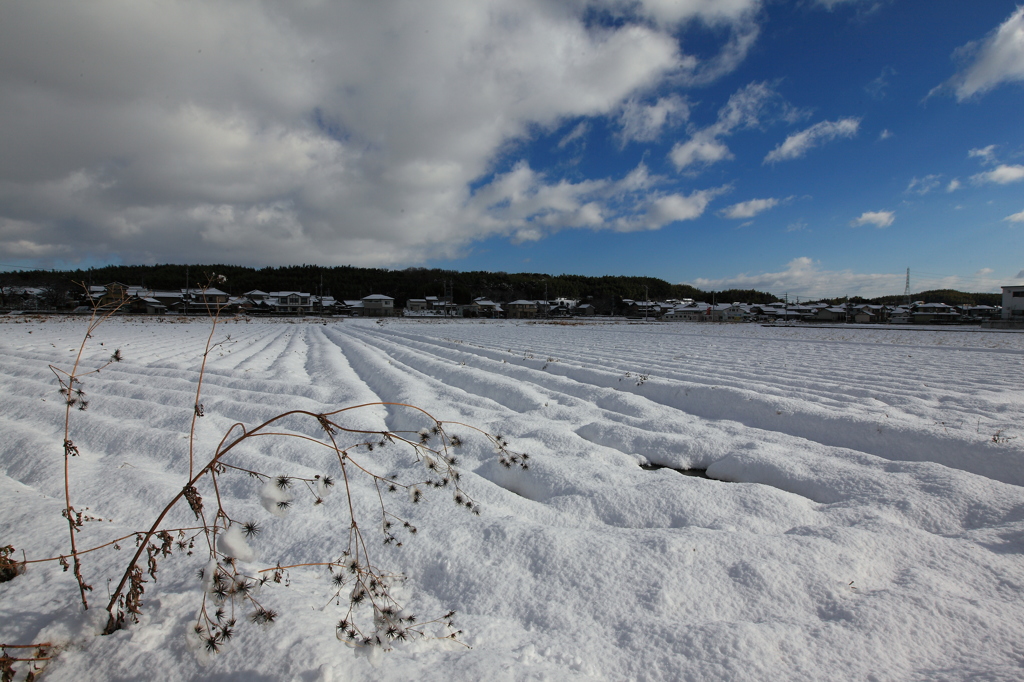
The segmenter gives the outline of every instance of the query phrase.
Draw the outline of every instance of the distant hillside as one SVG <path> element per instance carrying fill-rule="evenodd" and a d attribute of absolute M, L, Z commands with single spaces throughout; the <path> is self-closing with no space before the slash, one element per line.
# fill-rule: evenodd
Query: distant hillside
<path fill-rule="evenodd" d="M 569 298 L 589 301 L 600 312 L 609 312 L 625 298 L 643 300 L 646 291 L 652 300 L 689 298 L 710 303 L 768 303 L 782 300 L 770 293 L 753 290 L 732 290 L 709 292 L 651 277 L 558 275 L 477 271 L 463 272 L 439 269 L 411 268 L 400 270 L 361 268 L 348 266 L 324 267 L 310 265 L 257 268 L 221 264 L 184 266 L 167 264 L 148 266 L 116 266 L 70 271 L 29 271 L 0 273 L 0 285 L 43 286 L 77 293 L 81 285 L 101 285 L 114 281 L 157 289 L 178 289 L 204 282 L 210 273 L 224 275 L 228 280 L 217 287 L 235 296 L 256 289 L 267 291 L 300 291 L 333 296 L 339 299 L 358 299 L 373 293 L 391 295 L 401 307 L 408 299 L 444 295 L 447 281 L 456 303 L 468 303 L 476 297 L 487 297 L 500 303 L 518 299 Z M 1001 294 L 959 292 L 954 290 L 937 290 L 913 294 L 914 301 L 1000 305 Z M 871 299 L 851 298 L 853 302 L 903 303 L 903 296 L 893 295 Z"/>
<path fill-rule="evenodd" d="M 930 290 L 912 294 L 911 301 L 922 301 L 926 303 L 945 303 L 951 305 L 959 305 L 963 304 L 978 305 L 1000 306 L 1002 302 L 1002 293 L 967 293 L 949 289 L 940 290 Z M 871 303 L 887 304 L 891 305 L 906 303 L 906 298 L 901 295 L 893 295 L 871 299 Z"/>
<path fill-rule="evenodd" d="M 117 266 L 62 272 L 32 271 L 0 274 L 0 283 L 75 288 L 81 285 L 101 285 L 113 281 L 159 289 L 179 289 L 205 281 L 210 273 L 224 275 L 228 281 L 216 286 L 235 296 L 252 290 L 275 291 L 295 290 L 334 296 L 339 299 L 358 299 L 373 293 L 391 295 L 399 306 L 409 299 L 444 295 L 447 281 L 456 303 L 468 303 L 476 297 L 489 297 L 497 302 L 562 297 L 589 301 L 599 310 L 609 311 L 624 298 L 643 299 L 646 291 L 652 300 L 692 298 L 699 300 L 766 302 L 778 300 L 770 294 L 751 290 L 736 290 L 711 294 L 687 285 L 674 284 L 652 277 L 553 275 L 540 273 L 466 272 L 419 268 L 396 270 L 348 267 L 288 266 L 257 269 L 239 266 L 218 264 L 187 267 L 182 265 Z"/>

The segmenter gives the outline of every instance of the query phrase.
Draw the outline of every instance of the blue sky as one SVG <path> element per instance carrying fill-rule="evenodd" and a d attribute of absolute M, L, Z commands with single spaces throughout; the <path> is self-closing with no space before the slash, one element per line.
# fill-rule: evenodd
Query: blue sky
<path fill-rule="evenodd" d="M 259 266 L 304 263 L 653 276 L 710 289 L 741 287 L 808 297 L 901 293 L 908 266 L 913 290 L 946 287 L 988 292 L 1024 280 L 1024 12 L 1014 1 L 734 0 L 471 0 L 316 4 L 214 2 L 146 5 L 112 0 L 80 5 L 42 0 L 10 8 L 0 30 L 0 139 L 6 152 L 0 162 L 0 263 L 32 267 L 74 267 L 109 263 L 226 262 Z"/>

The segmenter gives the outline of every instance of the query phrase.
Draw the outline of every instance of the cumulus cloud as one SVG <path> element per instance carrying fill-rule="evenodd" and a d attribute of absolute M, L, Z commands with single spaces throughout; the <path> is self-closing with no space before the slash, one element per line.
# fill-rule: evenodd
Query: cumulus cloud
<path fill-rule="evenodd" d="M 565 180 L 551 181 L 542 173 L 535 171 L 525 162 L 520 162 L 509 172 L 495 176 L 494 180 L 478 190 L 467 203 L 465 212 L 484 228 L 499 234 L 508 234 L 515 242 L 536 241 L 564 229 L 610 230 L 620 232 L 656 230 L 676 222 L 696 219 L 702 215 L 711 201 L 729 188 L 725 187 L 696 190 L 687 195 L 664 191 L 665 178 L 651 175 L 643 163 L 620 180 L 607 179 L 572 182 Z"/>
<path fill-rule="evenodd" d="M 874 226 L 879 229 L 887 227 L 894 223 L 895 215 L 893 211 L 884 211 L 870 212 L 864 212 L 863 214 L 849 223 L 852 227 L 856 227 L 869 224 Z"/>
<path fill-rule="evenodd" d="M 755 128 L 782 120 L 793 122 L 804 115 L 785 101 L 769 84 L 754 82 L 738 90 L 719 111 L 715 123 L 705 128 L 694 131 L 688 141 L 676 143 L 668 155 L 679 171 L 698 164 L 708 165 L 733 158 L 731 151 L 719 138 L 728 136 L 739 130 Z"/>
<path fill-rule="evenodd" d="M 670 152 L 669 157 L 679 171 L 696 164 L 710 164 L 725 160 L 732 159 L 733 155 L 727 146 L 716 139 L 707 137 L 695 137 L 683 143 L 677 143 Z"/>
<path fill-rule="evenodd" d="M 835 271 L 821 268 L 821 263 L 808 257 L 799 257 L 790 261 L 784 270 L 778 272 L 744 273 L 732 277 L 717 279 L 698 279 L 687 283 L 703 290 L 752 289 L 770 292 L 780 296 L 785 293 L 803 298 L 814 299 L 851 296 L 873 297 L 903 293 L 906 273 L 861 273 L 848 269 Z M 984 268 L 968 276 L 949 276 L 925 278 L 914 277 L 913 284 L 916 291 L 948 288 L 975 291 L 998 291 L 1005 280 L 993 276 L 994 272 L 991 268 Z M 1023 270 L 1018 277 L 1024 276 Z"/>
<path fill-rule="evenodd" d="M 963 64 L 954 76 L 932 92 L 942 89 L 951 89 L 958 100 L 962 101 L 989 91 L 1002 83 L 1024 81 L 1024 6 L 1019 6 L 1003 23 L 982 40 L 969 43 L 958 49 L 953 56 Z"/>
<path fill-rule="evenodd" d="M 1004 220 L 1015 223 L 1024 223 L 1024 210 L 1006 217 Z"/>
<path fill-rule="evenodd" d="M 717 279 L 697 279 L 689 283 L 703 290 L 750 289 L 805 298 L 820 298 L 850 295 L 870 297 L 902 292 L 904 275 L 897 273 L 881 273 L 877 274 L 857 273 L 851 270 L 833 271 L 821 269 L 820 263 L 808 257 L 799 257 L 790 261 L 784 270 L 778 272 L 744 273 L 732 277 Z"/>
<path fill-rule="evenodd" d="M 727 190 L 727 186 L 696 191 L 688 195 L 674 193 L 650 199 L 636 207 L 634 215 L 621 217 L 612 226 L 615 231 L 628 232 L 659 229 L 671 223 L 696 219 L 704 213 L 710 201 Z"/>
<path fill-rule="evenodd" d="M 946 193 L 951 193 L 961 188 L 962 185 L 959 179 L 953 178 L 948 184 L 946 188 Z"/>
<path fill-rule="evenodd" d="M 887 129 L 883 129 L 879 134 L 878 141 L 886 140 L 894 137 L 894 133 Z"/>
<path fill-rule="evenodd" d="M 721 216 L 732 219 L 747 219 L 752 218 L 763 212 L 775 207 L 781 202 L 775 198 L 769 198 L 765 199 L 754 199 L 738 203 L 723 209 Z"/>
<path fill-rule="evenodd" d="M 766 155 L 763 163 L 768 164 L 802 157 L 812 148 L 831 141 L 839 137 L 852 137 L 857 134 L 860 123 L 860 118 L 846 118 L 835 121 L 823 121 L 797 133 L 788 136 L 786 140 Z"/>
<path fill-rule="evenodd" d="M 1008 184 L 1024 180 L 1024 165 L 1007 165 L 1003 164 L 990 171 L 974 175 L 971 179 L 975 184 L 986 184 L 990 183 L 999 184 Z"/>
<path fill-rule="evenodd" d="M 472 241 L 493 235 L 544 234 L 558 226 L 609 228 L 619 218 L 664 198 L 659 190 L 620 205 L 594 188 L 616 186 L 615 178 L 573 183 L 534 177 L 517 214 L 504 204 L 488 204 L 483 197 L 508 191 L 509 173 L 492 176 L 515 140 L 577 120 L 618 115 L 626 102 L 672 78 L 708 72 L 740 56 L 758 0 L 630 3 L 623 20 L 600 26 L 588 21 L 590 8 L 624 9 L 618 0 L 572 3 L 555 0 L 452 0 L 403 4 L 400 12 L 388 3 L 251 4 L 235 0 L 157 5 L 119 1 L 73 4 L 42 0 L 4 8 L 5 39 L 0 42 L 0 221 L 0 256 L 69 252 L 78 256 L 138 262 L 213 260 L 249 264 L 313 262 L 390 265 L 459 255 Z M 677 35 L 685 21 L 723 28 L 719 53 L 704 61 L 681 52 Z M 649 135 L 664 110 L 666 126 L 683 111 L 670 99 L 632 131 Z"/>

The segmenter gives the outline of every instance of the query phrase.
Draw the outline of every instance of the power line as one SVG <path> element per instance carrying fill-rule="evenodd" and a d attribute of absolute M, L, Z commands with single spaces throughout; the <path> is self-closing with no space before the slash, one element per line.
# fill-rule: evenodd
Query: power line
<path fill-rule="evenodd" d="M 0 267 L 13 268 L 24 270 L 31 270 L 48 271 L 53 272 L 56 270 L 52 269 L 25 266 L 10 264 L 6 264 L 0 263 Z"/>

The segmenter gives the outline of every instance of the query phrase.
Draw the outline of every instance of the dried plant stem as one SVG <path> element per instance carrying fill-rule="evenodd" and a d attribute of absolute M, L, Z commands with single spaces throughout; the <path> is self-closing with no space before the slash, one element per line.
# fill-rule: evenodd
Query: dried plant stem
<path fill-rule="evenodd" d="M 64 513 L 68 522 L 71 554 L 73 561 L 73 574 L 79 586 L 81 602 L 86 611 L 89 607 L 86 592 L 93 588 L 86 583 L 82 575 L 76 539 L 77 526 L 75 511 L 71 504 L 70 495 L 70 458 L 79 453 L 70 439 L 70 419 L 71 409 L 77 400 L 73 397 L 76 383 L 80 384 L 79 368 L 86 344 L 95 329 L 127 303 L 126 298 L 99 316 L 97 307 L 93 309 L 86 332 L 79 346 L 73 367 L 70 372 L 65 372 L 50 364 L 50 368 L 57 376 L 65 396 L 65 412 L 63 445 L 64 453 L 63 473 L 64 477 L 65 506 Z M 95 373 L 115 360 L 113 359 L 104 365 L 85 374 Z"/>
<path fill-rule="evenodd" d="M 192 479 L 194 472 L 194 450 L 196 421 L 202 414 L 202 409 L 200 398 L 207 359 L 210 352 L 217 344 L 211 345 L 221 313 L 222 307 L 218 306 L 211 314 L 212 320 L 211 327 L 204 350 L 195 392 L 194 408 L 190 424 L 189 439 L 189 479 Z M 208 286 L 201 288 L 205 296 Z M 209 304 L 206 310 L 210 313 Z"/>
<path fill-rule="evenodd" d="M 78 551 L 79 556 L 102 549 L 129 539 L 135 538 L 139 536 L 139 532 L 135 532 L 126 535 L 96 546 Z M 36 559 L 17 562 L 21 565 L 58 561 L 64 557 L 59 556 L 42 559 Z M 172 533 L 204 530 L 204 526 L 198 526 L 194 527 L 188 527 L 168 529 L 163 529 L 167 532 Z"/>
<path fill-rule="evenodd" d="M 425 626 L 442 622 L 448 629 L 443 639 L 457 640 L 460 631 L 451 630 L 454 611 L 439 619 L 421 622 L 405 612 L 390 590 L 405 576 L 388 573 L 372 562 L 370 548 L 357 520 L 353 477 L 364 474 L 372 481 L 380 507 L 380 528 L 385 544 L 402 545 L 393 530 L 399 524 L 414 535 L 417 528 L 387 509 L 383 493 L 407 490 L 413 503 L 421 500 L 421 489 L 450 487 L 455 504 L 479 514 L 479 508 L 462 488 L 451 450 L 462 445 L 462 438 L 446 433 L 444 423 L 419 406 L 398 402 L 372 402 L 321 412 L 297 409 L 278 414 L 250 429 L 240 422 L 231 425 L 223 435 L 209 460 L 200 466 L 196 460 L 196 426 L 205 409 L 200 401 L 210 352 L 225 341 L 213 341 L 223 306 L 205 305 L 212 322 L 200 363 L 188 438 L 189 473 L 184 486 L 160 510 L 148 530 L 133 533 L 80 551 L 75 536 L 90 517 L 71 506 L 70 458 L 80 453 L 70 439 L 70 407 L 86 408 L 78 370 L 86 344 L 96 327 L 124 305 L 123 301 L 114 309 L 94 310 L 70 373 L 50 365 L 66 398 L 64 432 L 64 461 L 65 515 L 68 520 L 74 572 L 84 609 L 89 607 L 85 593 L 91 589 L 82 576 L 80 556 L 134 538 L 137 546 L 107 604 L 108 618 L 104 635 L 122 628 L 129 618 L 137 622 L 143 603 L 144 567 L 155 582 L 160 558 L 170 555 L 175 548 L 189 553 L 199 535 L 205 536 L 210 560 L 200 574 L 205 582 L 201 606 L 190 637 L 199 637 L 206 652 L 215 653 L 234 635 L 236 603 L 250 604 L 255 610 L 248 619 L 262 626 L 273 622 L 278 613 L 260 603 L 252 589 L 268 581 L 288 583 L 287 568 L 327 566 L 336 591 L 332 598 L 341 601 L 343 589 L 348 591 L 348 611 L 337 627 L 337 636 L 351 645 L 389 647 L 388 641 L 414 636 L 430 637 Z M 320 505 L 329 488 L 343 481 L 344 508 L 337 511 L 349 529 L 343 555 L 332 561 L 279 565 L 247 575 L 240 569 L 234 552 L 243 551 L 242 557 L 251 555 L 240 533 L 250 538 L 262 531 L 255 521 L 240 523 L 225 510 L 220 478 L 234 469 L 266 482 L 264 504 L 273 513 L 289 508 L 293 498 L 285 491 L 298 481 Z M 271 475 L 224 461 L 242 442 L 269 436 L 295 438 L 333 450 L 340 472 L 309 478 Z M 358 429 L 338 424 L 339 415 L 373 406 L 410 409 L 426 417 L 430 426 L 417 432 Z M 362 447 L 368 452 L 392 444 L 408 446 L 427 472 L 425 480 L 399 482 L 394 475 L 385 477 L 367 468 L 355 452 Z M 526 469 L 527 455 L 508 450 L 506 440 L 471 425 L 451 423 L 486 436 L 505 467 L 517 464 Z M 199 525 L 170 529 L 162 526 L 184 497 Z M 317 437 L 290 430 L 283 421 L 295 418 L 315 419 L 323 432 Z M 208 473 L 215 507 L 204 508 L 203 499 L 197 486 Z M 22 563 L 60 562 L 68 570 L 67 557 L 61 556 Z M 107 364 L 121 359 L 119 349 Z M 372 625 L 363 625 L 372 612 Z M 341 444 L 336 435 L 347 434 Z M 141 564 L 144 551 L 148 564 Z"/>

